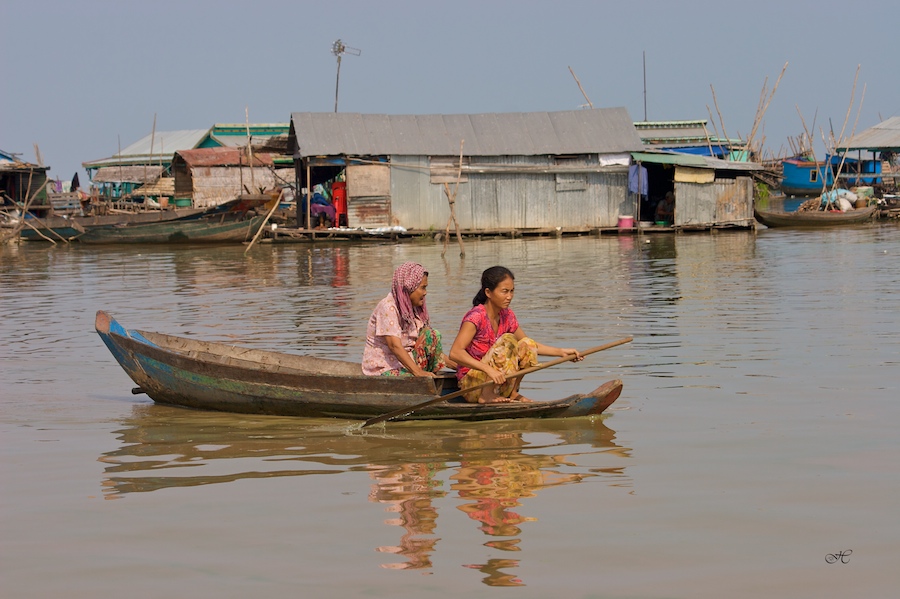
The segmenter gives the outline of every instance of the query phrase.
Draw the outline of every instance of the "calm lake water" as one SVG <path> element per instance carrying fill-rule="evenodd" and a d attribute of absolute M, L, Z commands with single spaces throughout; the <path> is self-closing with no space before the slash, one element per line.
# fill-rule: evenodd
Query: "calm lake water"
<path fill-rule="evenodd" d="M 2 456 L 1 594 L 7 598 L 186 597 L 198 598 L 303 597 L 731 598 L 892 597 L 900 586 L 900 444 L 896 430 L 900 415 L 900 229 L 894 222 L 836 230 L 467 241 L 464 260 L 453 243 L 442 260 L 440 243 L 297 245 L 213 248 L 106 248 L 34 244 L 0 247 L 0 448 Z M 393 423 L 360 431 L 354 422 L 231 415 L 158 406 L 129 392 L 133 385 L 92 330 L 96 310 L 109 310 L 124 326 L 334 358 L 359 360 L 369 311 L 388 291 L 392 269 L 407 259 L 419 261 L 431 272 L 428 307 L 449 344 L 487 266 L 507 264 L 517 275 L 514 307 L 527 334 L 549 344 L 586 348 L 631 335 L 632 343 L 533 374 L 522 387 L 531 398 L 548 399 L 591 390 L 604 380 L 622 378 L 625 392 L 605 416 L 592 419 L 466 423 Z"/>

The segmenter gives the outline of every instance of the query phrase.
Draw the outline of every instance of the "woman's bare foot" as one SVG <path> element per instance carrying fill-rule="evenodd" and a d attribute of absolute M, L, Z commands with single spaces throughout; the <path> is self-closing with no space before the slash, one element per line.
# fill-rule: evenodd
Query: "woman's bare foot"
<path fill-rule="evenodd" d="M 478 403 L 482 404 L 497 403 L 507 403 L 513 401 L 509 398 L 498 394 L 494 388 L 488 388 L 484 390 L 479 398 Z"/>
<path fill-rule="evenodd" d="M 513 401 L 512 399 L 506 397 L 500 396 L 496 396 L 496 397 L 489 399 L 483 397 L 479 398 L 479 404 L 503 403 L 509 403 Z"/>
<path fill-rule="evenodd" d="M 517 392 L 513 394 L 513 395 L 510 399 L 510 401 L 521 402 L 533 402 L 533 400 L 529 399 Z"/>

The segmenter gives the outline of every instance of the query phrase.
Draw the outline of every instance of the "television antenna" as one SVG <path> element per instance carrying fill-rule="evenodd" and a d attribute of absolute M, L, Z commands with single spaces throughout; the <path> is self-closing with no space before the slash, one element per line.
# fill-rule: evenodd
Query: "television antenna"
<path fill-rule="evenodd" d="M 361 50 L 347 46 L 339 39 L 333 42 L 331 51 L 337 58 L 337 70 L 335 96 L 335 104 L 334 111 L 336 114 L 338 108 L 339 77 L 340 73 L 341 59 L 343 54 L 348 54 L 356 56 L 361 55 Z"/>

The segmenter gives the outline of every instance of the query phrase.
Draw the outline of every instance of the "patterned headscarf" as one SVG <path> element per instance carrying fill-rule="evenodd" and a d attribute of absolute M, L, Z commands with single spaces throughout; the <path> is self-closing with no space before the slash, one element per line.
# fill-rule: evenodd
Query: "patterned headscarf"
<path fill-rule="evenodd" d="M 407 262 L 396 268 L 393 274 L 391 293 L 399 310 L 401 321 L 407 326 L 412 325 L 417 315 L 426 325 L 429 321 L 427 307 L 423 304 L 420 308 L 416 308 L 412 305 L 409 294 L 417 289 L 424 277 L 428 275 L 423 266 L 414 262 Z"/>

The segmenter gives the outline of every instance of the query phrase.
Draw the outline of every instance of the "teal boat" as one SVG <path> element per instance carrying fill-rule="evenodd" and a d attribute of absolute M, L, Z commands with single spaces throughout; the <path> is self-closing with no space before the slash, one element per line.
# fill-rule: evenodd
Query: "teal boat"
<path fill-rule="evenodd" d="M 20 236 L 23 240 L 36 241 L 47 241 L 76 240 L 88 230 L 95 227 L 116 226 L 132 223 L 156 223 L 197 217 L 203 213 L 202 209 L 186 208 L 188 209 L 174 209 L 87 216 L 59 216 L 31 217 L 27 218 L 21 229 Z"/>
<path fill-rule="evenodd" d="M 132 392 L 145 393 L 157 403 L 204 410 L 288 416 L 370 419 L 417 406 L 422 408 L 402 413 L 396 420 L 431 419 L 488 420 L 510 418 L 551 418 L 585 416 L 603 413 L 619 396 L 623 388 L 620 380 L 610 380 L 589 393 L 545 401 L 475 404 L 451 397 L 458 389 L 456 374 L 448 372 L 436 378 L 364 376 L 360 363 L 261 350 L 139 330 L 127 330 L 105 311 L 97 311 L 95 329 L 117 361 L 138 386 Z M 435 404 L 432 400 L 448 394 L 447 400 Z"/>
<path fill-rule="evenodd" d="M 87 244 L 178 244 L 201 243 L 228 243 L 250 241 L 263 224 L 265 217 L 259 216 L 243 219 L 226 214 L 181 220 L 150 223 L 129 223 L 117 225 L 92 227 L 79 236 L 78 241 Z"/>

